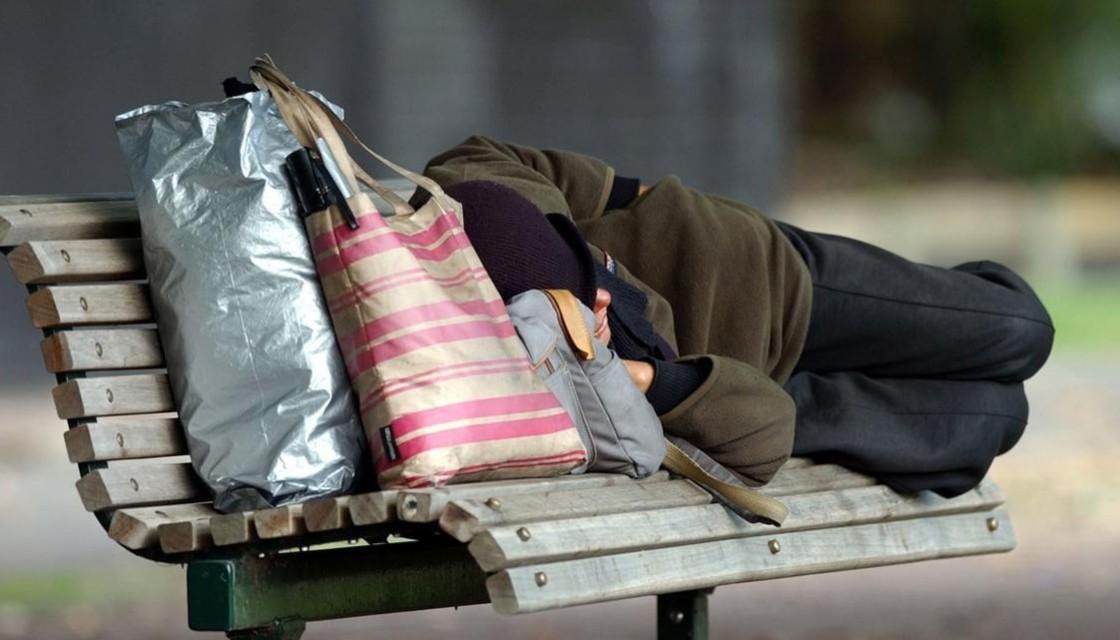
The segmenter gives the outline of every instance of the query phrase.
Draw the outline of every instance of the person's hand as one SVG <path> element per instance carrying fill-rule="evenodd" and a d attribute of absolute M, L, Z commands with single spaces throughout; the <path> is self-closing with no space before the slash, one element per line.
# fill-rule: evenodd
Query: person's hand
<path fill-rule="evenodd" d="M 594 335 L 605 347 L 610 342 L 611 336 L 607 315 L 607 309 L 611 301 L 611 294 L 605 289 L 599 287 L 596 291 L 596 298 L 594 304 L 595 326 L 594 331 Z"/>
<path fill-rule="evenodd" d="M 635 384 L 643 393 L 647 392 L 652 384 L 655 371 L 652 365 L 646 362 L 623 359 L 623 363 Z"/>

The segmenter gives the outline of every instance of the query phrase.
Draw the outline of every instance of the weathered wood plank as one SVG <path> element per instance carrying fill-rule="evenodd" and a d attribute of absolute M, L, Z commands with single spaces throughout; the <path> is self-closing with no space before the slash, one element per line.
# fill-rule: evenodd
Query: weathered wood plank
<path fill-rule="evenodd" d="M 115 329 L 103 330 L 60 331 L 47 337 L 40 343 L 46 369 L 53 373 L 76 371 L 151 368 L 163 367 L 164 360 L 157 330 L 152 329 Z"/>
<path fill-rule="evenodd" d="M 604 514 L 702 504 L 712 501 L 709 494 L 685 479 L 651 483 L 637 482 L 580 491 L 557 491 L 481 499 L 453 500 L 445 510 L 439 521 L 441 529 L 462 542 L 466 542 L 483 529 L 496 526 L 555 519 L 588 517 Z"/>
<path fill-rule="evenodd" d="M 758 488 L 759 492 L 765 495 L 776 497 L 824 491 L 829 491 L 873 485 L 877 483 L 875 479 L 834 464 L 819 464 L 806 466 L 782 467 L 769 484 Z"/>
<path fill-rule="evenodd" d="M 201 517 L 192 519 L 158 525 L 158 536 L 161 548 L 165 553 L 174 554 L 200 551 L 210 547 L 212 543 L 209 531 L 209 518 Z"/>
<path fill-rule="evenodd" d="M 141 279 L 145 274 L 140 238 L 40 241 L 21 244 L 8 255 L 9 262 L 19 282 L 26 284 L 60 283 Z"/>
<path fill-rule="evenodd" d="M 155 413 L 173 411 L 175 406 L 166 375 L 160 374 L 145 374 L 91 378 L 82 378 L 68 381 L 56 386 L 52 390 L 58 416 L 63 419 L 113 415 Z"/>
<path fill-rule="evenodd" d="M 400 491 L 397 504 L 397 512 L 400 520 L 411 522 L 436 522 L 449 502 L 456 500 L 534 493 L 550 491 L 580 490 L 632 482 L 631 478 L 618 474 L 600 474 L 596 473 L 532 479 L 504 480 L 445 486 L 441 488 Z M 663 473 L 658 479 L 668 479 Z"/>
<path fill-rule="evenodd" d="M 77 481 L 76 486 L 84 507 L 89 511 L 128 506 L 149 505 L 179 502 L 197 501 L 210 498 L 209 493 L 195 474 L 189 463 L 153 463 L 120 465 L 90 472 Z"/>
<path fill-rule="evenodd" d="M 903 496 L 882 485 L 792 496 L 784 500 L 791 513 L 780 529 L 769 525 L 748 523 L 718 504 L 613 514 L 594 518 L 570 519 L 489 528 L 475 535 L 468 549 L 487 572 L 514 566 L 732 538 L 738 538 L 822 528 L 849 526 L 885 521 L 976 511 L 989 511 L 1002 504 L 1003 496 L 993 482 L 984 481 L 977 489 L 952 499 L 945 499 L 931 493 Z"/>
<path fill-rule="evenodd" d="M 947 557 L 1009 551 L 1015 544 L 1009 517 L 1002 511 L 965 514 L 733 539 L 507 569 L 491 576 L 486 583 L 494 608 L 500 613 L 518 613 L 654 594 L 706 588 L 724 584 L 878 566 Z"/>
<path fill-rule="evenodd" d="M 235 513 L 219 514 L 210 518 L 209 527 L 213 542 L 220 546 L 226 546 L 251 542 L 257 538 L 252 512 L 233 512 Z"/>
<path fill-rule="evenodd" d="M 263 539 L 268 539 L 286 537 L 303 534 L 307 531 L 302 516 L 302 506 L 298 504 L 272 508 L 260 509 L 253 512 L 253 519 L 257 535 Z"/>
<path fill-rule="evenodd" d="M 163 524 L 195 520 L 201 518 L 208 518 L 216 513 L 209 502 L 201 503 L 162 505 L 153 507 L 120 509 L 114 512 L 109 529 L 109 537 L 130 549 L 141 549 L 154 546 L 159 543 L 158 527 Z"/>
<path fill-rule="evenodd" d="M 149 322 L 153 317 L 146 284 L 99 284 L 90 285 L 50 286 L 35 292 L 28 297 L 27 306 L 33 323 L 37 328 L 90 324 L 124 324 Z"/>
<path fill-rule="evenodd" d="M 70 462 L 75 463 L 108 460 L 172 456 L 186 454 L 187 448 L 182 428 L 178 420 L 169 418 L 153 418 L 149 419 L 104 419 L 67 430 L 63 435 Z"/>
<path fill-rule="evenodd" d="M 351 519 L 354 525 L 361 526 L 376 524 L 397 520 L 397 509 L 396 509 L 398 494 L 397 490 L 383 490 L 385 491 L 374 492 L 350 496 L 348 504 Z"/>
<path fill-rule="evenodd" d="M 310 500 L 303 504 L 303 516 L 304 524 L 308 531 L 315 532 L 336 530 L 353 526 L 348 505 L 349 496 L 340 496 Z"/>
<path fill-rule="evenodd" d="M 11 204 L 0 204 L 0 246 L 13 246 L 32 241 L 63 240 L 134 237 L 139 236 L 139 221 L 135 203 L 130 200 L 105 200 L 81 202 L 35 202 L 27 201 Z"/>

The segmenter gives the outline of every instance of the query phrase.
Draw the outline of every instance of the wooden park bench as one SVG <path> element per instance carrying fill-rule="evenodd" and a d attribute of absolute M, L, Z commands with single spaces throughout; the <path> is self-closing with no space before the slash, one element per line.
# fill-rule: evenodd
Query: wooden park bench
<path fill-rule="evenodd" d="M 365 493 L 246 513 L 218 514 L 188 461 L 148 296 L 135 206 L 129 195 L 11 196 L 0 198 L 0 246 L 19 281 L 27 285 L 30 320 L 43 331 L 42 351 L 46 367 L 59 380 L 52 393 L 59 417 L 67 421 L 65 447 L 80 476 L 76 485 L 82 503 L 120 545 L 147 560 L 186 564 L 190 629 L 227 632 L 230 637 L 298 638 L 307 621 L 490 602 L 499 613 L 512 614 L 656 594 L 658 638 L 706 638 L 708 592 L 719 585 L 956 556 L 1009 551 L 1015 540 L 999 489 L 990 480 L 957 499 L 944 499 L 931 494 L 900 495 L 866 477 L 837 466 L 793 459 L 762 492 L 783 498 L 791 514 L 782 528 L 744 522 L 688 481 L 661 473 L 641 481 L 605 474 L 459 485 L 438 489 Z"/>

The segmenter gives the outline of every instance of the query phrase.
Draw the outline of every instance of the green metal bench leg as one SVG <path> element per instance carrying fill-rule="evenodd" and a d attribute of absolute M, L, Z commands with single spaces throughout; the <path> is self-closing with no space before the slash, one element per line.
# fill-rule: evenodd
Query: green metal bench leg
<path fill-rule="evenodd" d="M 280 554 L 260 558 L 255 555 L 221 558 L 210 557 L 189 563 L 187 570 L 188 619 L 190 628 L 197 631 L 226 631 L 231 638 L 290 640 L 299 638 L 305 622 L 328 619 L 484 603 L 488 601 L 484 574 L 462 545 L 440 546 L 418 543 L 391 544 Z"/>
<path fill-rule="evenodd" d="M 699 590 L 657 595 L 657 640 L 709 640 L 708 596 L 712 593 L 713 589 Z"/>

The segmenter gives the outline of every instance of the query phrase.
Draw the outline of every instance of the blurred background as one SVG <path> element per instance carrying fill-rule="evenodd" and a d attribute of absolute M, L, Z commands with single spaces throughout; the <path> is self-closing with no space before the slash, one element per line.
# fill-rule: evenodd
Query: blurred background
<path fill-rule="evenodd" d="M 860 237 L 917 260 L 946 266 L 980 257 L 1003 261 L 1030 276 L 1059 328 L 1049 365 L 1028 384 L 1033 419 L 1022 442 L 991 471 L 1006 492 L 1020 547 L 1009 555 L 945 561 L 719 588 L 712 601 L 713 638 L 1095 638 L 1120 636 L 1120 493 L 1118 417 L 1120 413 L 1120 3 L 1108 0 L 1061 3 L 1041 0 L 623 1 L 228 2 L 8 1 L 0 7 L 0 79 L 6 88 L 0 106 L 0 194 L 129 190 L 112 128 L 112 116 L 147 102 L 219 100 L 221 79 L 244 74 L 254 55 L 268 51 L 295 79 L 344 105 L 355 128 L 377 150 L 414 167 L 475 131 L 525 144 L 568 148 L 603 157 L 624 173 L 652 181 L 669 172 L 700 188 L 741 199 L 806 228 Z M 0 273 L 0 537 L 0 638 L 187 638 L 183 569 L 153 565 L 115 547 L 80 505 L 49 394 L 50 386 L 15 278 Z M 653 637 L 654 599 L 648 598 L 517 618 L 499 618 L 487 606 L 314 624 L 307 637 L 491 638 Z"/>

